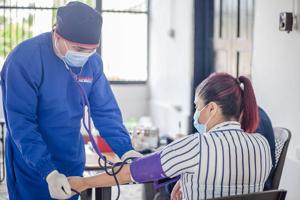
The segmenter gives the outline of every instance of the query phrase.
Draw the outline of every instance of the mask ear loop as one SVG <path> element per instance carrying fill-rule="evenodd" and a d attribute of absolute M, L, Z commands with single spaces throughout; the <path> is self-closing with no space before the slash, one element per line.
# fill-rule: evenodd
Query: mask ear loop
<path fill-rule="evenodd" d="M 63 39 L 64 45 L 67 51 L 69 51 L 69 49 L 66 44 L 66 41 L 64 40 Z"/>
<path fill-rule="evenodd" d="M 205 109 L 208 104 L 206 105 L 200 110 L 199 111 L 196 107 L 196 111 L 200 112 L 199 113 L 199 117 L 201 113 L 204 109 Z M 198 117 L 198 121 L 199 123 L 199 119 Z"/>
<path fill-rule="evenodd" d="M 54 41 L 54 44 L 56 49 L 62 58 L 63 57 L 64 57 L 61 52 L 59 48 L 57 46 L 57 41 L 58 39 L 56 38 L 60 37 L 54 30 L 55 37 L 56 37 Z M 67 51 L 69 51 L 69 49 L 67 45 L 65 40 L 63 40 L 64 45 Z"/>
<path fill-rule="evenodd" d="M 214 116 L 210 115 L 207 121 L 204 125 L 207 127 L 207 126 L 209 122 L 212 118 Z M 208 105 L 207 103 L 206 107 Z"/>

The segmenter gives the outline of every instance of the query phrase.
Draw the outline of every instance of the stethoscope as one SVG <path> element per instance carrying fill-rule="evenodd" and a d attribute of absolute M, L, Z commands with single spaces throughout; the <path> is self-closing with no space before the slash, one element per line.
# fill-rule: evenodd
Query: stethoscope
<path fill-rule="evenodd" d="M 116 176 L 121 170 L 125 164 L 129 164 L 126 162 L 135 158 L 133 157 L 128 158 L 121 162 L 117 162 L 115 163 L 107 159 L 102 153 L 99 149 L 92 134 L 91 127 L 91 117 L 90 106 L 89 102 L 88 97 L 83 87 L 80 83 L 78 78 L 82 72 L 83 67 L 81 67 L 80 73 L 76 74 L 75 74 L 66 63 L 64 60 L 62 60 L 67 70 L 70 74 L 78 88 L 83 106 L 83 125 L 88 134 L 91 143 L 94 150 L 97 154 L 99 156 L 98 163 L 100 167 L 104 168 L 104 170 L 109 176 L 113 176 L 117 185 L 118 190 L 118 194 L 116 200 L 118 200 L 120 196 L 120 187 L 119 182 Z M 86 123 L 85 105 L 87 108 L 87 112 L 88 116 L 87 121 Z M 80 196 L 80 192 L 77 191 L 73 189 L 70 189 L 75 193 Z M 101 160 L 105 161 L 104 162 L 104 167 L 101 163 Z"/>

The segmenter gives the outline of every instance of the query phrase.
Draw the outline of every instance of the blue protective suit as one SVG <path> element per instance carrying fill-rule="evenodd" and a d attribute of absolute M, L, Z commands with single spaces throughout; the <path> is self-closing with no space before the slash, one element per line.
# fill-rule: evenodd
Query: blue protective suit
<path fill-rule="evenodd" d="M 83 106 L 78 88 L 61 59 L 54 54 L 51 33 L 45 33 L 26 41 L 17 46 L 8 57 L 1 72 L 4 112 L 7 125 L 6 147 L 5 151 L 6 157 L 7 183 L 10 200 L 45 200 L 50 199 L 48 188 L 45 178 L 50 172 L 56 169 L 67 176 L 82 175 L 85 163 L 85 156 L 83 139 L 80 130 L 80 121 L 83 115 Z M 80 84 L 84 87 L 90 102 L 92 118 L 95 126 L 117 155 L 121 156 L 132 148 L 129 136 L 122 122 L 122 117 L 116 101 L 103 71 L 102 59 L 95 53 L 84 66 L 79 76 Z M 81 69 L 71 67 L 76 74 Z"/>

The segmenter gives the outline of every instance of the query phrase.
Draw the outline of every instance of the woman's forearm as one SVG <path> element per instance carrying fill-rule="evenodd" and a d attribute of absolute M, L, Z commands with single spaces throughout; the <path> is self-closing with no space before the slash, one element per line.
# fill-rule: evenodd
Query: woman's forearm
<path fill-rule="evenodd" d="M 105 172 L 94 176 L 88 177 L 83 178 L 84 183 L 87 188 L 102 187 L 109 187 L 115 185 L 117 185 L 113 176 L 107 175 Z M 131 182 L 130 167 L 128 163 L 127 165 L 125 165 L 117 175 L 117 178 L 120 184 L 130 183 Z"/>
<path fill-rule="evenodd" d="M 116 176 L 118 180 L 119 184 L 131 183 L 131 177 L 137 182 L 141 183 L 146 182 L 158 180 L 166 177 L 162 168 L 160 157 L 160 153 L 153 153 L 153 154 L 134 160 L 130 165 L 128 164 L 124 165 L 124 166 Z M 109 187 L 117 184 L 113 176 L 107 175 L 106 173 L 102 173 L 95 176 L 82 178 L 83 177 L 69 177 L 69 181 L 72 188 L 80 192 L 90 188 L 101 187 Z"/>

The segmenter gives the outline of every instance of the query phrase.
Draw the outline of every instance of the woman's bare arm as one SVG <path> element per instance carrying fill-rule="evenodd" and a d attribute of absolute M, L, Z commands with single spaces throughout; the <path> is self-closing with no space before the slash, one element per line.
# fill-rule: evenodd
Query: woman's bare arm
<path fill-rule="evenodd" d="M 164 172 L 161 163 L 160 156 L 160 152 L 156 152 L 149 155 L 133 160 L 132 163 L 124 165 L 123 167 L 117 175 L 117 177 L 119 184 L 131 183 L 131 177 L 137 182 L 142 183 L 150 181 L 154 181 L 162 179 L 167 177 Z M 116 183 L 114 177 L 106 174 L 107 173 L 102 173 L 95 176 L 87 177 L 84 178 L 80 177 L 69 177 L 69 181 L 72 188 L 79 192 L 81 192 L 87 189 L 97 187 L 109 187 L 117 184 Z"/>
<path fill-rule="evenodd" d="M 87 189 L 97 187 L 109 187 L 117 184 L 116 183 L 114 177 L 108 175 L 104 172 L 97 175 L 89 177 L 69 177 L 68 179 L 70 183 L 72 189 L 74 189 L 79 192 L 81 192 Z M 117 178 L 120 184 L 130 183 L 131 182 L 130 167 L 128 163 L 127 165 L 125 165 L 117 175 Z"/>

